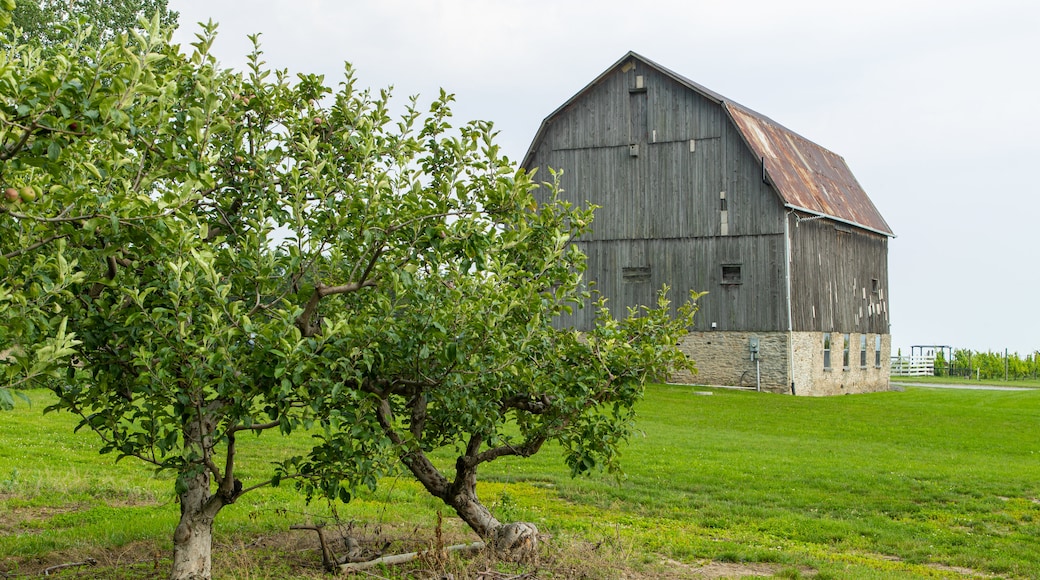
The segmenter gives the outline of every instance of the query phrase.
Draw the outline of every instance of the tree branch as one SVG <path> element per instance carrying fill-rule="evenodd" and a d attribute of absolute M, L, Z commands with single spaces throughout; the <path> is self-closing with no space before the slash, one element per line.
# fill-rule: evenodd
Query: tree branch
<path fill-rule="evenodd" d="M 381 246 L 374 251 L 365 268 L 358 280 L 363 281 L 367 280 L 377 262 L 384 252 L 384 247 Z M 351 274 L 352 278 L 356 272 L 358 264 L 355 264 L 355 267 Z"/>
<path fill-rule="evenodd" d="M 35 221 L 41 223 L 59 223 L 82 222 L 96 218 L 105 218 L 110 220 L 113 216 L 99 213 L 78 215 L 79 216 L 67 216 L 67 210 L 63 210 L 59 215 L 51 218 L 34 216 L 26 214 L 18 213 L 6 208 L 0 208 L 0 212 L 7 213 L 17 219 L 22 219 Z M 130 226 L 134 226 L 138 223 L 171 216 L 182 207 L 188 203 L 186 199 L 184 202 L 161 212 L 150 215 L 116 218 L 121 225 Z"/>
<path fill-rule="evenodd" d="M 322 298 L 329 295 L 355 292 L 363 288 L 377 286 L 377 281 L 373 279 L 336 286 L 326 286 L 322 284 L 317 285 L 303 311 L 295 323 L 305 337 L 314 337 L 320 330 L 320 324 L 312 323 L 319 303 Z"/>
<path fill-rule="evenodd" d="M 82 419 L 81 426 L 85 425 L 93 431 L 106 444 L 116 447 L 116 443 L 115 439 L 109 437 L 101 430 L 94 427 L 89 420 L 88 417 L 78 405 L 70 401 L 68 404 L 68 410 Z M 153 458 L 155 457 L 149 457 L 140 453 L 135 452 L 133 453 L 124 453 L 125 456 L 134 457 L 143 461 L 146 463 L 154 465 L 158 467 L 163 467 L 163 463 Z M 121 449 L 119 453 L 123 453 Z"/>
<path fill-rule="evenodd" d="M 247 430 L 254 431 L 260 431 L 275 428 L 280 426 L 280 421 L 272 421 L 264 424 L 252 424 L 248 426 L 244 425 L 237 425 L 229 429 L 228 432 L 229 438 L 234 433 Z"/>
<path fill-rule="evenodd" d="M 11 258 L 30 252 L 58 239 L 69 237 L 67 234 L 55 234 L 28 246 L 8 253 L 2 256 L 6 259 Z"/>
<path fill-rule="evenodd" d="M 214 478 L 220 482 L 224 481 L 218 466 L 213 462 L 211 457 L 207 455 L 203 459 L 203 463 L 213 476 Z"/>
<path fill-rule="evenodd" d="M 473 458 L 474 465 L 488 462 L 504 456 L 511 456 L 528 457 L 537 453 L 545 442 L 547 438 L 543 435 L 539 435 L 527 440 L 521 446 L 517 447 L 505 445 L 490 449 L 476 455 Z"/>
<path fill-rule="evenodd" d="M 404 446 L 403 439 L 393 426 L 393 414 L 388 399 L 382 396 L 376 409 L 376 413 L 377 419 L 384 432 L 391 441 L 397 446 Z"/>
<path fill-rule="evenodd" d="M 35 129 L 35 122 L 33 128 L 23 128 L 23 133 L 18 142 L 11 146 L 4 149 L 4 151 L 0 152 L 0 161 L 6 161 L 14 157 L 25 145 Z"/>
<path fill-rule="evenodd" d="M 361 388 L 365 391 L 376 395 L 381 398 L 385 398 L 393 394 L 400 395 L 412 395 L 424 388 L 431 388 L 437 386 L 438 383 L 430 381 L 398 379 L 393 380 L 383 379 L 365 379 L 362 384 Z"/>
<path fill-rule="evenodd" d="M 388 399 L 382 397 L 376 409 L 377 419 L 387 437 L 400 449 L 399 456 L 402 462 L 424 486 L 431 495 L 443 499 L 447 496 L 451 488 L 449 482 L 423 453 L 420 449 L 410 449 L 393 425 L 393 414 Z"/>
<path fill-rule="evenodd" d="M 472 434 L 469 441 L 467 445 L 466 454 L 467 457 L 476 457 L 482 444 L 484 439 L 482 435 L 476 434 Z"/>
<path fill-rule="evenodd" d="M 106 271 L 105 278 L 110 281 L 115 279 L 118 272 L 118 264 L 116 258 L 113 256 L 108 256 L 106 259 L 107 270 Z M 106 286 L 100 282 L 95 282 L 87 293 L 91 298 L 96 299 L 100 296 Z"/>
<path fill-rule="evenodd" d="M 409 403 L 412 411 L 410 425 L 410 431 L 412 435 L 416 440 L 420 439 L 423 433 L 427 416 L 427 411 L 428 402 L 424 393 L 419 391 L 412 399 Z"/>
<path fill-rule="evenodd" d="M 243 488 L 238 492 L 236 497 L 239 497 L 249 492 L 265 487 L 272 485 L 273 480 L 268 480 L 253 485 L 247 488 Z M 286 475 L 288 476 L 281 477 L 279 481 L 285 481 L 299 478 L 299 475 Z"/>
<path fill-rule="evenodd" d="M 526 411 L 535 414 L 543 414 L 547 412 L 551 409 L 553 398 L 545 394 L 538 396 L 526 393 L 511 396 L 504 399 L 500 402 L 501 410 L 504 412 L 510 409 L 516 409 Z"/>
<path fill-rule="evenodd" d="M 452 217 L 463 217 L 478 213 L 474 210 L 465 210 L 467 211 L 446 212 L 435 214 L 430 214 L 419 216 L 414 218 L 389 227 L 386 231 L 388 233 L 393 233 L 415 223 L 419 223 L 423 221 L 434 219 L 442 219 Z"/>
<path fill-rule="evenodd" d="M 235 486 L 234 471 L 236 448 L 236 440 L 233 433 L 228 433 L 227 438 L 227 448 L 225 452 L 225 465 L 224 476 L 218 487 L 220 493 L 226 496 L 228 503 L 233 503 L 236 497 L 236 486 L 241 490 L 241 483 Z"/>

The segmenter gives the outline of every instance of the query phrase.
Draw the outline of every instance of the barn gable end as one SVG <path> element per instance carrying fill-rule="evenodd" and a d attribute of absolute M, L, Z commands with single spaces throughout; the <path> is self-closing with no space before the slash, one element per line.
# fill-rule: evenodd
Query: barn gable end
<path fill-rule="evenodd" d="M 592 233 L 577 242 L 588 257 L 587 281 L 607 297 L 614 312 L 655 301 L 655 292 L 666 283 L 679 299 L 690 291 L 707 291 L 686 346 L 702 372 L 696 377 L 676 377 L 703 383 L 746 386 L 752 368 L 756 387 L 802 395 L 887 389 L 888 352 L 879 366 L 876 355 L 888 347 L 887 282 L 887 241 L 892 232 L 841 157 L 776 123 L 634 53 L 630 52 L 545 119 L 525 157 L 524 168 L 562 169 L 561 186 L 568 201 L 598 205 Z M 845 344 L 856 347 L 855 365 L 824 365 L 824 343 L 833 343 L 835 334 L 840 338 L 842 364 Z M 583 329 L 592 324 L 591 308 L 559 320 L 558 324 Z M 756 359 L 749 354 L 752 342 L 764 350 Z"/>

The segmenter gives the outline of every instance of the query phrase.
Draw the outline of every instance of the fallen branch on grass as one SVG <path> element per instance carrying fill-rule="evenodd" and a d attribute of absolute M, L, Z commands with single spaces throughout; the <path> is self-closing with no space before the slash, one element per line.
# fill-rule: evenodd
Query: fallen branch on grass
<path fill-rule="evenodd" d="M 308 530 L 317 532 L 321 549 L 323 567 L 326 571 L 331 572 L 335 571 L 335 557 L 328 545 L 324 537 L 322 525 L 313 526 L 299 525 L 291 525 L 289 530 Z"/>
<path fill-rule="evenodd" d="M 339 566 L 341 571 L 345 572 L 358 571 L 363 570 L 381 565 L 395 565 L 409 562 L 436 551 L 434 550 L 424 550 L 424 551 L 395 555 L 386 556 L 363 562 L 344 563 Z M 469 544 L 464 544 L 449 546 L 444 549 L 445 552 L 459 552 L 468 553 L 480 551 L 485 548 L 485 542 L 476 542 Z"/>
<path fill-rule="evenodd" d="M 42 575 L 47 576 L 54 572 L 67 568 L 85 566 L 96 566 L 98 561 L 92 558 L 88 558 L 81 562 L 66 563 L 49 567 L 42 571 Z"/>

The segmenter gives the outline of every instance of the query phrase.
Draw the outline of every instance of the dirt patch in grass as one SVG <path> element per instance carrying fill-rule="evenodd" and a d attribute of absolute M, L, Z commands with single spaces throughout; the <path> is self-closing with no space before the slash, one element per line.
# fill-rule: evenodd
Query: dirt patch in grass
<path fill-rule="evenodd" d="M 997 578 L 997 575 L 982 572 L 972 569 L 964 567 L 945 565 L 941 564 L 930 563 L 925 566 L 943 572 L 953 572 L 967 578 Z"/>
<path fill-rule="evenodd" d="M 790 567 L 771 563 L 747 563 L 723 562 L 707 560 L 698 562 L 694 564 L 688 564 L 665 558 L 662 563 L 675 570 L 682 570 L 693 575 L 673 576 L 667 576 L 663 578 L 691 578 L 717 580 L 733 578 L 762 577 L 771 577 Z M 799 575 L 809 575 L 815 573 L 811 568 L 798 568 Z"/>
<path fill-rule="evenodd" d="M 951 572 L 967 578 L 997 578 L 997 575 L 983 572 L 966 567 L 954 566 L 937 563 L 923 563 L 922 566 L 942 572 Z M 894 562 L 904 562 L 903 559 L 897 556 L 885 554 L 875 554 L 874 556 L 882 560 Z"/>
<path fill-rule="evenodd" d="M 0 535 L 14 534 L 18 533 L 27 534 L 41 533 L 41 526 L 37 525 L 57 516 L 91 509 L 91 505 L 84 502 L 78 502 L 55 506 L 4 506 L 0 496 Z M 109 507 L 120 508 L 159 505 L 157 501 L 142 498 L 116 497 L 103 503 Z"/>
<path fill-rule="evenodd" d="M 624 547 L 575 541 L 559 541 L 546 537 L 538 560 L 521 564 L 502 562 L 485 552 L 471 556 L 441 555 L 434 552 L 411 563 L 392 567 L 378 573 L 385 578 L 436 578 L 451 577 L 457 580 L 499 580 L 509 578 L 541 578 L 655 580 L 717 579 L 773 576 L 784 568 L 776 564 L 702 561 L 690 564 L 664 558 L 648 564 Z M 0 575 L 15 578 L 48 575 L 61 578 L 132 580 L 164 579 L 170 567 L 171 546 L 167 543 L 135 542 L 124 546 L 102 549 L 74 549 L 50 553 L 43 557 L 8 558 L 0 566 Z M 311 580 L 329 578 L 322 566 L 320 543 L 316 532 L 305 530 L 287 531 L 240 538 L 220 538 L 214 546 L 213 565 L 215 577 L 270 579 L 290 577 Z M 469 543 L 477 539 L 468 530 L 447 524 L 438 538 L 436 530 L 390 526 L 348 524 L 328 527 L 323 530 L 329 546 L 337 557 L 346 553 L 345 537 L 353 537 L 370 557 L 430 550 L 436 546 Z"/>
<path fill-rule="evenodd" d="M 7 558 L 0 567 L 0 574 L 11 578 L 45 576 L 51 576 L 63 578 L 110 578 L 114 580 L 153 578 L 164 578 L 168 572 L 168 560 L 164 565 L 162 556 L 165 555 L 161 547 L 151 543 L 137 542 L 114 548 L 98 549 L 80 548 L 48 553 L 44 556 L 20 557 Z"/>
<path fill-rule="evenodd" d="M 57 515 L 74 512 L 83 508 L 85 504 L 71 504 L 62 506 L 28 506 L 10 507 L 0 512 L 0 535 L 19 533 L 38 533 L 41 531 L 25 524 L 45 521 Z"/>
<path fill-rule="evenodd" d="M 775 575 L 782 567 L 774 564 L 711 562 L 693 569 L 701 577 L 707 579 L 742 578 L 750 576 L 758 576 L 767 577 Z"/>

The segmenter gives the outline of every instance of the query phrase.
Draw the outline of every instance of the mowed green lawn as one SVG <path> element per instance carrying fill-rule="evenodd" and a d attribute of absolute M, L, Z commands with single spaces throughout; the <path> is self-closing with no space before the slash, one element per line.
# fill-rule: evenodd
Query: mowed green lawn
<path fill-rule="evenodd" d="M 499 463 L 484 470 L 480 494 L 502 519 L 532 521 L 553 538 L 548 542 L 556 568 L 542 577 L 565 577 L 565 559 L 587 560 L 574 568 L 591 577 L 695 577 L 705 562 L 766 563 L 776 576 L 816 578 L 1039 578 L 1040 564 L 1040 391 L 1008 392 L 909 388 L 903 392 L 823 398 L 806 398 L 672 386 L 651 386 L 639 410 L 638 431 L 623 452 L 627 478 L 570 478 L 555 449 L 546 449 L 536 458 Z M 72 417 L 40 414 L 48 396 L 36 392 L 33 405 L 0 416 L 0 573 L 39 570 L 44 564 L 71 562 L 98 554 L 124 554 L 129 577 L 160 577 L 178 509 L 172 498 L 172 481 L 129 459 L 113 465 L 111 456 L 97 456 L 93 434 L 71 434 Z M 218 516 L 217 539 L 222 554 L 215 563 L 217 577 L 274 578 L 305 574 L 291 557 L 258 562 L 245 555 L 265 538 L 329 514 L 331 507 L 321 503 L 304 504 L 288 486 L 245 496 Z M 385 481 L 381 489 L 335 509 L 341 519 L 401 531 L 432 530 L 439 505 L 402 477 Z M 306 436 L 286 441 L 267 437 L 254 441 L 246 461 L 256 464 L 304 447 Z M 599 573 L 587 571 L 594 554 L 609 553 Z M 457 521 L 446 525 L 455 538 L 468 539 Z"/>

